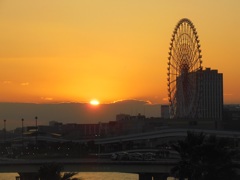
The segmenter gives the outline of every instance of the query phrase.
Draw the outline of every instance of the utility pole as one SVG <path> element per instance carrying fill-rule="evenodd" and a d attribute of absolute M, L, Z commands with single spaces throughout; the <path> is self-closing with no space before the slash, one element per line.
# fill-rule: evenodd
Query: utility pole
<path fill-rule="evenodd" d="M 4 119 L 4 143 L 6 140 L 6 119 Z"/>
<path fill-rule="evenodd" d="M 36 145 L 37 145 L 38 131 L 38 122 L 37 124 L 38 117 L 36 115 L 35 119 L 36 127 L 35 126 L 36 130 L 36 138 L 35 136 L 36 140 Z"/>
<path fill-rule="evenodd" d="M 23 141 L 24 127 L 24 119 L 23 118 L 21 119 L 22 123 L 22 152 L 23 154 L 23 149 L 24 145 Z"/>

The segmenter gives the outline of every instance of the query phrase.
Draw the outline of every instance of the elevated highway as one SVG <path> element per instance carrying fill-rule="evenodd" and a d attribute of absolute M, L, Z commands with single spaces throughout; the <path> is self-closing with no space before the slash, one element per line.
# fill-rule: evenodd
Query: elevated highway
<path fill-rule="evenodd" d="M 37 139 L 41 141 L 58 142 L 69 142 L 84 143 L 94 139 L 96 145 L 97 144 L 106 144 L 118 142 L 133 141 L 141 140 L 160 139 L 168 139 L 166 138 L 173 139 L 177 139 L 186 137 L 188 131 L 199 133 L 202 132 L 207 135 L 217 135 L 215 136 L 220 137 L 233 138 L 239 140 L 240 138 L 240 132 L 234 131 L 213 130 L 199 129 L 183 129 L 178 128 L 178 129 L 167 128 L 165 129 L 161 129 L 157 131 L 148 132 L 124 135 L 112 137 L 100 138 L 88 139 L 76 140 L 72 140 L 63 138 L 49 137 L 38 135 Z M 5 141 L 9 142 L 13 142 L 25 140 L 36 142 L 36 137 L 22 137 L 17 137 L 15 138 L 7 138 Z M 4 141 L 3 140 L 0 140 L 0 143 Z"/>
<path fill-rule="evenodd" d="M 201 132 L 207 135 L 214 135 L 218 137 L 231 138 L 239 140 L 240 138 L 240 132 L 228 131 L 213 130 L 195 129 L 161 129 L 161 130 L 150 132 L 136 134 L 132 134 L 120 136 L 106 138 L 96 139 L 95 142 L 97 144 L 106 144 L 118 142 L 132 141 L 141 140 L 161 139 L 177 139 L 186 137 L 188 131 L 199 133 L 201 133 Z"/>

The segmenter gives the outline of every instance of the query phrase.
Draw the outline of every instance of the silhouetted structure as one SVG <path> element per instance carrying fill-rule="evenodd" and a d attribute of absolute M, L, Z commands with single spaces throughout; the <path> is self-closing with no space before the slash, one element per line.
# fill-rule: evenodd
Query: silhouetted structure
<path fill-rule="evenodd" d="M 201 77 L 202 79 L 201 84 L 202 82 L 201 89 L 201 94 L 199 110 L 199 116 L 197 116 L 201 119 L 211 119 L 216 121 L 217 122 L 222 120 L 223 104 L 223 74 L 218 72 L 217 70 L 211 70 L 210 68 L 206 68 L 206 69 L 202 71 Z"/>
<path fill-rule="evenodd" d="M 224 129 L 229 130 L 239 131 L 240 129 L 240 105 L 225 105 L 223 111 L 223 119 Z"/>
<path fill-rule="evenodd" d="M 200 76 L 198 76 L 198 72 L 201 72 L 202 68 L 202 58 L 199 40 L 197 32 L 195 27 L 193 23 L 187 18 L 183 18 L 178 22 L 173 31 L 172 37 L 170 43 L 167 72 L 168 78 L 167 77 L 168 85 L 168 96 L 170 107 L 170 118 L 196 118 L 197 114 L 198 105 L 200 97 L 199 84 Z"/>
<path fill-rule="evenodd" d="M 211 120 L 215 120 L 215 128 L 219 128 L 219 124 L 221 124 L 223 107 L 223 74 L 209 68 L 202 70 L 202 58 L 199 40 L 196 29 L 191 21 L 186 18 L 184 18 L 179 21 L 174 29 L 170 43 L 167 72 L 169 107 L 170 118 L 184 119 L 194 121 L 193 124 L 197 124 L 197 119 Z"/>

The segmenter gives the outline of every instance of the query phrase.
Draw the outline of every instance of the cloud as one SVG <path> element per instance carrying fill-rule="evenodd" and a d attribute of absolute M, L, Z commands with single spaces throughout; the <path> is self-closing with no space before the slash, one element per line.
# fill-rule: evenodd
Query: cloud
<path fill-rule="evenodd" d="M 146 100 L 148 101 L 142 100 L 133 99 L 129 99 L 127 100 L 121 100 L 115 101 L 112 103 L 117 104 L 135 104 L 144 105 L 147 104 L 145 105 L 152 104 L 151 101 Z"/>
<path fill-rule="evenodd" d="M 7 80 L 2 82 L 4 83 L 2 84 L 11 84 L 12 82 Z"/>
<path fill-rule="evenodd" d="M 42 100 L 51 101 L 54 99 L 50 97 L 41 97 Z"/>
<path fill-rule="evenodd" d="M 24 86 L 28 86 L 29 84 L 29 82 L 23 82 L 19 85 Z"/>

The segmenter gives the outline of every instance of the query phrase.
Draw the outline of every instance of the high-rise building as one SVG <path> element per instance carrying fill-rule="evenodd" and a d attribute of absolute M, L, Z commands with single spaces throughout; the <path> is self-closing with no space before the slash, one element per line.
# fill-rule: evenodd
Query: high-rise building
<path fill-rule="evenodd" d="M 218 72 L 217 70 L 212 70 L 209 68 L 207 68 L 201 72 L 201 93 L 200 102 L 198 108 L 198 118 L 203 119 L 212 119 L 217 121 L 222 120 L 223 104 L 223 74 Z"/>
<path fill-rule="evenodd" d="M 176 89 L 177 87 L 176 96 L 176 118 L 187 119 L 195 119 L 216 120 L 214 121 L 222 120 L 223 104 L 223 74 L 218 72 L 217 70 L 213 70 L 207 67 L 205 70 L 194 72 L 195 73 L 184 74 L 178 77 L 177 78 Z"/>

